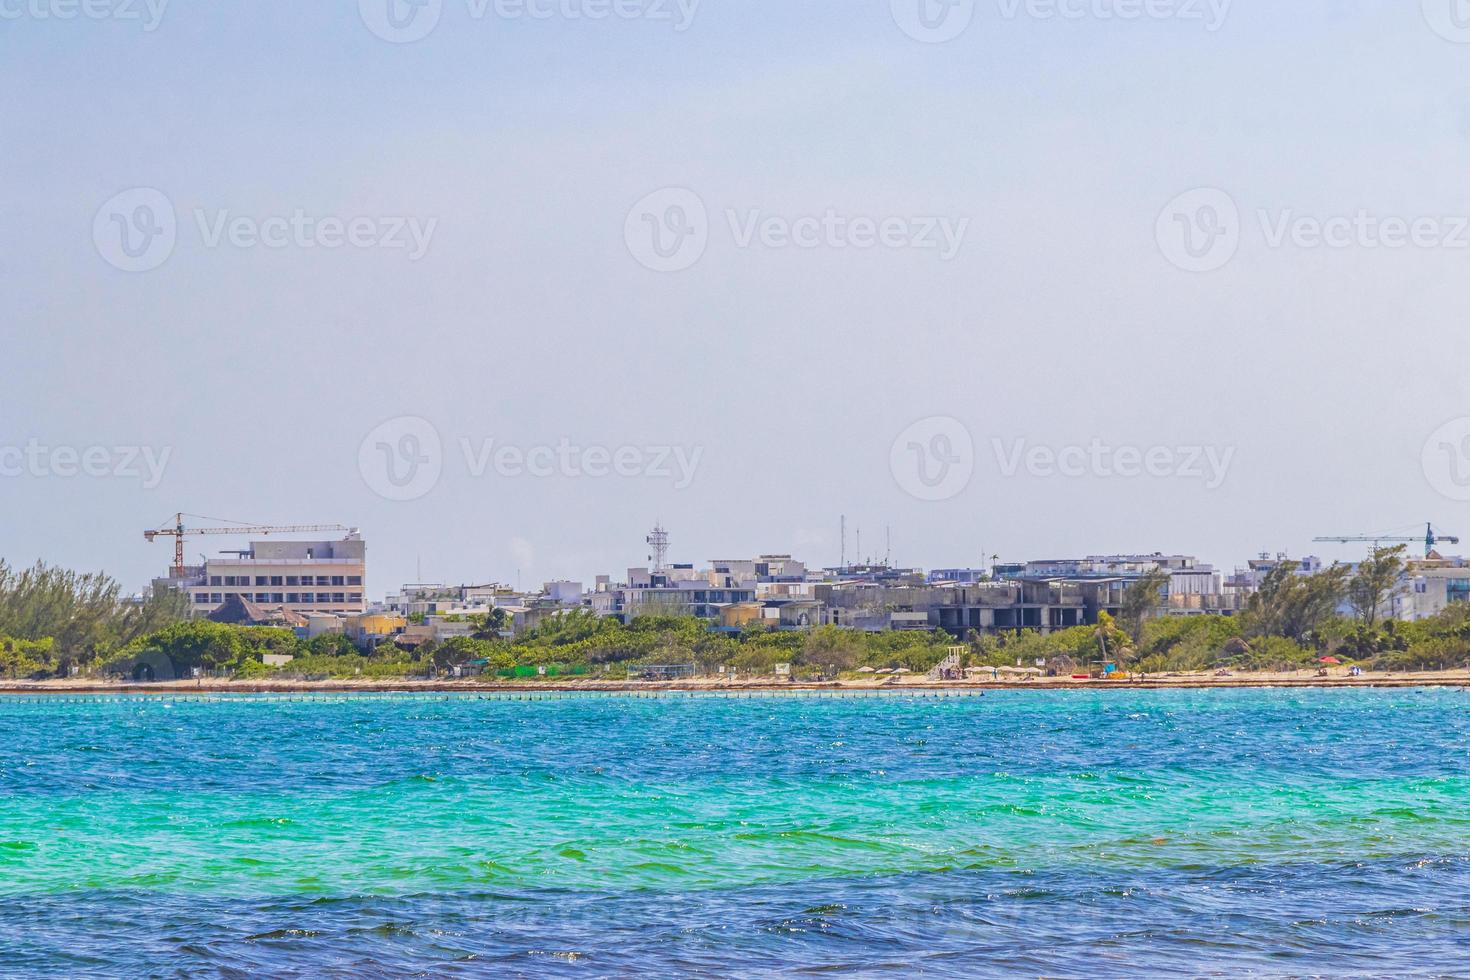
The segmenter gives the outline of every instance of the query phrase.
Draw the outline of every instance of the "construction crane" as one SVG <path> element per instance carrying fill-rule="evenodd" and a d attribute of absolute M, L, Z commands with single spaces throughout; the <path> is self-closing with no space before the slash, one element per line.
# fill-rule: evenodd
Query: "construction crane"
<path fill-rule="evenodd" d="M 175 550 L 173 573 L 176 578 L 184 577 L 184 537 L 198 535 L 224 535 L 329 532 L 355 532 L 356 529 L 337 524 L 303 525 L 253 525 L 179 512 L 173 517 L 172 524 L 166 524 L 160 528 L 144 531 L 145 540 L 151 542 L 159 537 L 170 536 L 174 538 Z M 224 527 L 189 527 L 183 522 L 186 517 L 199 520 L 214 521 L 232 525 Z"/>
<path fill-rule="evenodd" d="M 1421 538 L 1387 535 L 1360 535 L 1356 536 L 1338 536 L 1313 538 L 1315 542 L 1349 543 L 1354 542 L 1372 542 L 1376 548 L 1380 543 L 1418 543 Z M 1426 523 L 1426 531 L 1423 540 L 1426 559 L 1434 553 L 1436 544 L 1440 542 L 1459 544 L 1461 539 L 1456 536 L 1441 534 L 1436 531 L 1431 523 Z"/>

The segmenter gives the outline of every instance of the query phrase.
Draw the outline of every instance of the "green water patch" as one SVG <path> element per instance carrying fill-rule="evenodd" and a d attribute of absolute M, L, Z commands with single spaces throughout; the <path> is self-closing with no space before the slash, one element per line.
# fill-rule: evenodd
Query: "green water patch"
<path fill-rule="evenodd" d="M 1146 869 L 1223 864 L 1366 860 L 1409 854 L 1459 853 L 1470 826 L 1470 779 L 1220 779 L 1218 774 L 1177 771 L 1121 780 L 1066 775 L 1018 777 L 978 774 L 943 780 L 704 780 L 696 784 L 648 784 L 585 776 L 549 784 L 535 776 L 429 781 L 411 779 L 350 792 L 282 795 L 121 793 L 0 802 L 0 894 L 36 893 L 75 887 L 239 893 L 273 892 L 393 894 L 486 886 L 648 889 L 727 888 L 829 877 L 993 868 L 1045 870 L 1099 866 Z"/>

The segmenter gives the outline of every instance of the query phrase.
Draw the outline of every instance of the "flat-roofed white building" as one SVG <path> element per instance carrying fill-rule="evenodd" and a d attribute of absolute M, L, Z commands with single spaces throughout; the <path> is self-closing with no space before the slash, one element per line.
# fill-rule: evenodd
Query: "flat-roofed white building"
<path fill-rule="evenodd" d="M 181 589 L 189 595 L 192 613 L 196 617 L 209 615 L 234 595 L 257 605 L 282 608 L 303 614 L 326 613 L 345 615 L 365 613 L 365 541 L 355 531 L 338 541 L 251 541 L 249 549 L 229 557 L 206 559 L 204 565 L 187 568 L 185 578 L 158 580 L 163 585 Z"/>
<path fill-rule="evenodd" d="M 1470 565 L 1462 559 L 1433 559 L 1409 561 L 1401 585 L 1382 613 L 1400 619 L 1411 621 L 1426 619 L 1441 613 L 1451 604 L 1470 602 Z"/>

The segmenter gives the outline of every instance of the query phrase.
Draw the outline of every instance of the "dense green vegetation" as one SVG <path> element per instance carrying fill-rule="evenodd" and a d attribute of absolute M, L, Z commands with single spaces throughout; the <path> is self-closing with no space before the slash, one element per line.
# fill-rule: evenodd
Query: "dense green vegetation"
<path fill-rule="evenodd" d="M 601 618 L 587 610 L 554 618 L 513 641 L 476 641 L 472 651 L 466 641 L 449 641 L 454 656 L 486 657 L 497 667 L 527 664 L 585 664 L 610 670 L 632 664 L 694 664 L 708 674 L 723 666 L 744 674 L 769 674 L 778 663 L 790 663 L 798 671 L 850 670 L 865 665 L 926 670 L 943 657 L 955 640 L 943 632 L 897 632 L 870 634 L 828 626 L 806 631 L 780 631 L 757 627 L 734 634 L 715 631 L 702 619 L 666 615 L 639 617 L 626 626 L 613 619 Z"/>
<path fill-rule="evenodd" d="M 288 629 L 264 627 L 237 627 L 204 620 L 193 620 L 173 624 L 161 630 L 139 638 L 120 649 L 104 669 L 139 661 L 158 663 L 166 660 L 173 675 L 196 668 L 212 672 L 222 671 L 254 673 L 257 667 L 264 669 L 263 656 L 267 654 L 297 654 L 302 646 L 294 632 Z"/>
<path fill-rule="evenodd" d="M 119 670 L 143 658 L 163 656 L 180 672 L 193 668 L 248 677 L 409 677 L 442 673 L 468 664 L 492 674 L 520 667 L 549 667 L 562 674 L 583 667 L 590 676 L 621 678 L 638 665 L 695 664 L 702 673 L 715 673 L 722 667 L 744 674 L 770 675 L 777 663 L 791 663 L 797 675 L 849 670 L 865 665 L 926 671 L 957 641 L 943 632 L 867 634 L 828 626 L 800 633 L 753 629 L 734 635 L 713 631 L 705 621 L 691 617 L 657 616 L 636 619 L 628 626 L 581 609 L 554 619 L 512 641 L 500 638 L 492 623 L 471 636 L 424 644 L 409 653 L 388 642 L 371 651 L 360 651 L 342 636 L 324 636 L 302 642 L 289 631 L 229 626 L 201 621 L 176 624 L 128 644 L 110 663 Z M 264 653 L 289 654 L 296 658 L 283 668 L 269 669 L 261 661 Z"/>
<path fill-rule="evenodd" d="M 409 652 L 387 643 L 366 654 L 338 635 L 301 641 L 288 631 L 237 627 L 201 622 L 180 624 L 133 642 L 123 654 L 163 653 L 180 668 L 196 667 L 248 677 L 404 677 L 442 674 L 467 663 L 491 675 L 518 667 L 547 667 L 561 675 L 582 667 L 589 676 L 620 680 L 642 664 L 695 664 L 701 674 L 717 674 L 722 668 L 744 676 L 769 676 L 777 663 L 791 663 L 796 676 L 850 672 L 864 666 L 927 671 L 958 642 L 943 631 L 867 633 L 827 626 L 807 631 L 748 630 L 734 635 L 714 631 L 702 620 L 684 617 L 648 617 L 626 625 L 577 611 L 514 640 L 459 637 Z M 970 635 L 964 643 L 967 665 L 1000 666 L 1044 664 L 1047 673 L 1066 674 L 1110 661 L 1132 674 L 1228 669 L 1233 671 L 1311 669 L 1327 653 L 1380 670 L 1432 669 L 1470 666 L 1470 605 L 1457 605 L 1438 617 L 1417 623 L 1390 622 L 1374 627 L 1335 615 L 1315 622 L 1311 647 L 1288 637 L 1251 630 L 1248 619 L 1208 616 L 1147 618 L 1136 641 L 1104 614 L 1103 623 L 1045 634 L 1030 631 L 998 636 Z M 261 653 L 291 653 L 296 659 L 279 671 L 263 667 Z"/>
<path fill-rule="evenodd" d="M 9 678 L 65 674 L 73 668 L 89 670 L 135 639 L 178 621 L 188 613 L 186 597 L 171 592 L 136 603 L 124 601 L 119 583 L 104 574 L 82 574 L 40 564 L 19 572 L 0 559 L 0 673 Z"/>
<path fill-rule="evenodd" d="M 1319 658 L 1329 655 L 1376 670 L 1420 670 L 1470 667 L 1470 604 L 1461 603 L 1432 618 L 1414 623 L 1388 621 L 1374 627 L 1336 615 L 1315 621 L 1310 643 L 1290 637 L 1251 629 L 1246 618 L 1210 616 L 1149 618 L 1136 644 L 1115 626 L 1109 627 L 1126 646 L 1113 641 L 1104 655 L 1099 626 L 1079 627 L 1044 635 L 1031 631 L 1013 636 L 971 637 L 972 664 L 1031 666 L 1037 659 L 1045 662 L 1049 673 L 1065 673 L 1110 660 L 1132 673 L 1186 672 L 1225 669 L 1235 671 L 1280 671 L 1316 668 Z"/>

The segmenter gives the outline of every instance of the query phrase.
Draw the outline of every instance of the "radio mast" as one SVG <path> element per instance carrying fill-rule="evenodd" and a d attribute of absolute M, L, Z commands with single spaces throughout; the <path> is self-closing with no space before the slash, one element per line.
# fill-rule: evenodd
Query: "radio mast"
<path fill-rule="evenodd" d="M 669 544 L 669 535 L 659 521 L 645 539 L 647 545 L 653 550 L 649 557 L 652 564 L 651 572 L 658 573 L 665 571 Z"/>

